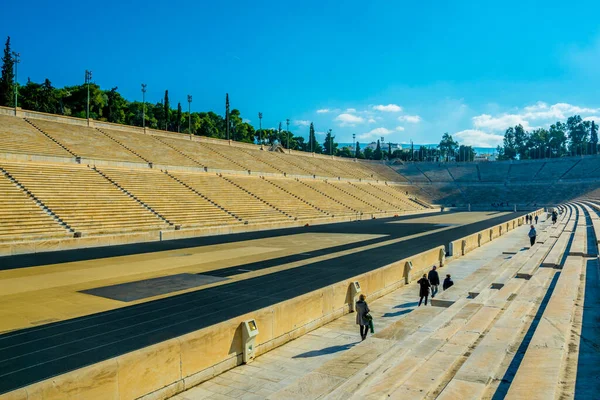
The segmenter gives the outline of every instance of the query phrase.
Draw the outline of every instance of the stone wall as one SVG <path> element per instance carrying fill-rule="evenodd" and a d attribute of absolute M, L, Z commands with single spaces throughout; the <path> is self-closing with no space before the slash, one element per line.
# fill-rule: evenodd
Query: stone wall
<path fill-rule="evenodd" d="M 410 276 L 419 276 L 433 265 L 443 266 L 445 249 L 441 246 L 428 251 L 306 294 L 189 334 L 110 359 L 24 388 L 0 397 L 0 399 L 25 399 L 29 398 L 60 399 L 96 398 L 109 399 L 134 399 L 141 398 L 164 399 L 200 383 L 241 363 L 242 343 L 241 323 L 248 319 L 255 319 L 259 328 L 256 353 L 260 355 L 344 315 L 349 312 L 351 299 L 349 289 L 351 282 L 358 281 L 370 300 L 380 297 L 396 289 L 411 280 Z M 406 275 L 406 263 L 412 261 L 412 275 Z"/>
<path fill-rule="evenodd" d="M 522 216 L 504 223 L 496 225 L 460 239 L 454 241 L 450 243 L 450 255 L 454 258 L 466 255 L 469 252 L 497 238 L 511 230 L 524 224 L 525 218 L 526 217 Z M 541 215 L 544 211 L 542 208 L 528 214 L 533 215 Z"/>

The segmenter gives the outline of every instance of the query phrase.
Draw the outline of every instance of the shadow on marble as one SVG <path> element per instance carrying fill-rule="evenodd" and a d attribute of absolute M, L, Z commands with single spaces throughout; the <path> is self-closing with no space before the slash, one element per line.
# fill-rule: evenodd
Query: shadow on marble
<path fill-rule="evenodd" d="M 402 304 L 393 307 L 396 309 L 402 308 L 406 308 L 413 307 L 418 305 L 418 302 L 409 302 Z"/>
<path fill-rule="evenodd" d="M 406 309 L 391 313 L 386 313 L 382 315 L 382 317 L 387 318 L 391 317 L 395 317 L 400 316 L 411 312 L 415 309 L 410 308 L 412 309 Z"/>
<path fill-rule="evenodd" d="M 292 358 L 305 358 L 314 357 L 331 354 L 347 350 L 360 343 L 360 341 L 356 342 L 343 345 L 338 345 L 332 346 L 317 350 L 313 350 L 293 356 Z"/>

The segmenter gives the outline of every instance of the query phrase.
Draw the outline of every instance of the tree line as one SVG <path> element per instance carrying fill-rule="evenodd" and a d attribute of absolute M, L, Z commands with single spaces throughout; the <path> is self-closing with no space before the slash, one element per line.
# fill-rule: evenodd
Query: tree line
<path fill-rule="evenodd" d="M 445 132 L 437 148 L 421 147 L 393 151 L 389 142 L 387 147 L 377 140 L 375 148 L 367 147 L 363 150 L 357 141 L 353 147 L 340 148 L 330 128 L 326 133 L 322 143 L 317 140 L 314 124 L 311 122 L 308 128 L 308 138 L 291 133 L 288 124 L 279 123 L 278 128 L 258 129 L 244 120 L 239 109 L 229 110 L 229 100 L 226 94 L 226 117 L 213 112 L 188 112 L 180 102 L 173 108 L 167 89 L 162 99 L 155 103 L 126 100 L 119 92 L 117 87 L 104 89 L 92 82 L 58 88 L 54 87 L 48 78 L 41 83 L 28 80 L 24 85 L 17 83 L 15 77 L 16 59 L 8 37 L 5 43 L 0 80 L 0 106 L 15 107 L 15 93 L 18 93 L 18 106 L 27 110 L 82 118 L 86 118 L 89 92 L 89 118 L 100 121 L 177 132 L 250 143 L 273 145 L 277 143 L 283 147 L 306 152 L 374 160 L 395 159 L 406 161 L 474 161 L 476 151 L 470 146 L 461 145 Z M 503 145 L 497 148 L 499 159 L 504 160 L 545 158 L 598 153 L 598 128 L 594 121 L 583 121 L 580 116 L 576 115 L 567 119 L 566 124 L 559 121 L 547 128 L 539 128 L 528 132 L 520 125 L 508 128 L 504 134 Z"/>
<path fill-rule="evenodd" d="M 88 90 L 89 92 L 89 118 L 112 123 L 170 131 L 242 142 L 272 145 L 276 143 L 294 150 L 353 157 L 348 151 L 340 151 L 331 130 L 327 132 L 324 140 L 321 144 L 317 139 L 313 122 L 308 128 L 308 139 L 300 135 L 294 135 L 281 121 L 276 129 L 256 129 L 242 118 L 241 112 L 234 108 L 229 111 L 229 98 L 226 94 L 226 113 L 225 117 L 212 111 L 204 112 L 189 112 L 179 101 L 174 108 L 169 97 L 169 91 L 165 90 L 163 99 L 155 103 L 126 100 L 119 92 L 117 87 L 103 89 L 93 82 L 56 88 L 48 78 L 41 83 L 35 82 L 28 78 L 24 86 L 15 81 L 15 59 L 8 37 L 5 43 L 0 80 L 0 106 L 15 107 L 15 93 L 18 93 L 18 106 L 27 110 L 83 118 L 88 117 Z"/>
<path fill-rule="evenodd" d="M 528 132 L 520 125 L 508 128 L 504 134 L 503 145 L 498 147 L 499 159 L 503 160 L 553 158 L 569 156 L 598 154 L 598 127 L 594 121 L 583 120 L 578 114 L 568 118 L 565 124 L 559 120 L 548 128 L 538 128 Z"/>

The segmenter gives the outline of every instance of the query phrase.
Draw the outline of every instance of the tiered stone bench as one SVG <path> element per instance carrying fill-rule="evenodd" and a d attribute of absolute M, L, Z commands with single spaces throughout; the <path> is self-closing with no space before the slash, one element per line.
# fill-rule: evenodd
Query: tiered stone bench
<path fill-rule="evenodd" d="M 95 171 L 85 166 L 72 165 L 48 164 L 40 165 L 28 164 L 2 163 L 2 168 L 6 171 L 29 190 L 58 217 L 75 231 L 87 235 L 94 235 L 166 229 L 170 229 L 170 225 Z"/>

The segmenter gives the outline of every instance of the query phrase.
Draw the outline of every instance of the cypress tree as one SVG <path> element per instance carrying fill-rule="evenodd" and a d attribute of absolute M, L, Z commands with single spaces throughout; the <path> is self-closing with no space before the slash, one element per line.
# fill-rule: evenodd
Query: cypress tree
<path fill-rule="evenodd" d="M 230 105 L 229 100 L 228 93 L 226 93 L 226 116 L 225 120 L 226 126 L 226 139 L 229 140 L 230 138 Z"/>
<path fill-rule="evenodd" d="M 373 154 L 373 159 L 377 160 L 381 160 L 383 158 L 382 153 L 380 142 L 381 141 L 377 140 L 377 145 L 375 150 Z"/>
<path fill-rule="evenodd" d="M 180 102 L 178 102 L 177 115 L 177 131 L 179 134 L 180 130 L 182 117 L 182 107 Z"/>
<path fill-rule="evenodd" d="M 165 130 L 169 131 L 170 113 L 170 105 L 169 101 L 168 90 L 165 91 L 164 102 L 164 110 L 165 126 Z"/>
<path fill-rule="evenodd" d="M 4 54 L 2 58 L 2 67 L 0 81 L 0 106 L 14 106 L 14 61 L 12 57 L 10 43 L 10 36 L 8 36 L 5 45 Z"/>

